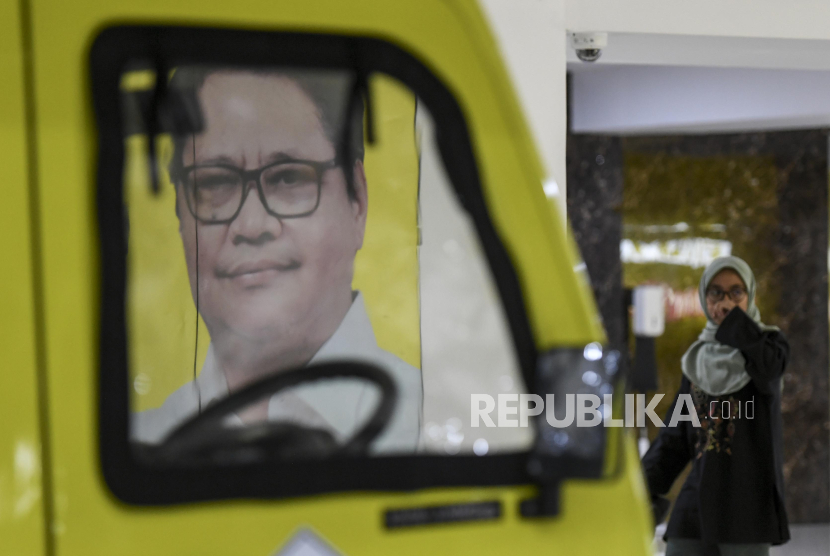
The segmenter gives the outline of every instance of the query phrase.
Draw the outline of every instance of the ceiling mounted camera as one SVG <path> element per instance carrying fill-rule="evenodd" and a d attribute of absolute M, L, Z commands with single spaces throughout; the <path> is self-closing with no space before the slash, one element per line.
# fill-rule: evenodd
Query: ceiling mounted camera
<path fill-rule="evenodd" d="M 594 62 L 600 58 L 602 51 L 607 45 L 608 34 L 604 32 L 573 32 L 569 34 L 570 44 L 575 50 L 577 57 L 584 62 Z"/>

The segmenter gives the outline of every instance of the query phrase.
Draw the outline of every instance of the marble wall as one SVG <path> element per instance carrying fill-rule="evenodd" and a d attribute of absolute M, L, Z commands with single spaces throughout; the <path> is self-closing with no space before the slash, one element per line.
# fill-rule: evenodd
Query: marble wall
<path fill-rule="evenodd" d="M 616 345 L 624 345 L 624 320 L 622 266 L 619 254 L 619 247 L 622 236 L 622 218 L 621 209 L 623 189 L 623 159 L 620 138 L 570 134 L 567 143 L 567 206 L 569 221 L 586 266 L 598 307 L 610 342 Z"/>

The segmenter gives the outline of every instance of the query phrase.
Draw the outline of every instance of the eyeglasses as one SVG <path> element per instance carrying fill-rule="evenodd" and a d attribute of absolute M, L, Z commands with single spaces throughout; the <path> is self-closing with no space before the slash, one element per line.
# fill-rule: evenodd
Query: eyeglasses
<path fill-rule="evenodd" d="M 311 215 L 318 208 L 323 175 L 326 171 L 337 166 L 336 158 L 328 161 L 288 160 L 276 162 L 254 170 L 244 170 L 228 165 L 200 165 L 185 167 L 173 177 L 183 187 L 188 208 L 196 220 L 206 224 L 226 224 L 232 222 L 239 214 L 253 182 L 263 206 L 270 215 L 279 218 L 298 218 Z"/>
<path fill-rule="evenodd" d="M 706 294 L 707 300 L 714 302 L 720 302 L 727 294 L 734 303 L 740 303 L 746 295 L 747 291 L 737 285 L 727 292 L 717 287 L 712 287 L 708 288 Z"/>

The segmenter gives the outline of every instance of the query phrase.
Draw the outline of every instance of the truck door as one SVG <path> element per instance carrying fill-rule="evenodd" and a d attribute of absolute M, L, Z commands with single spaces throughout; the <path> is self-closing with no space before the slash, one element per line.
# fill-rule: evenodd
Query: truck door
<path fill-rule="evenodd" d="M 616 355 L 600 346 L 603 335 L 592 303 L 576 273 L 574 251 L 541 190 L 542 174 L 512 96 L 496 85 L 504 75 L 474 3 L 285 5 L 244 1 L 238 5 L 158 2 L 114 8 L 105 2 L 71 8 L 50 0 L 32 4 L 45 319 L 45 345 L 54 500 L 53 540 L 59 554 L 358 554 L 538 551 L 560 542 L 564 552 L 643 554 L 650 540 L 636 454 L 620 432 L 604 428 L 553 430 L 541 419 L 519 420 L 517 406 L 523 394 L 611 393 L 620 387 Z M 493 421 L 471 418 L 473 399 L 489 404 Z M 590 534 L 601 522 L 607 536 Z"/>

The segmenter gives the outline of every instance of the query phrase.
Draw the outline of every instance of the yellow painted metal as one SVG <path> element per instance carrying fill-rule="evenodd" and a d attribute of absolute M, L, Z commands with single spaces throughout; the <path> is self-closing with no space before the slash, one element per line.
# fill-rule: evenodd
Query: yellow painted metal
<path fill-rule="evenodd" d="M 378 137 L 375 145 L 366 145 L 365 167 L 370 205 L 364 242 L 355 260 L 354 289 L 361 291 L 365 299 L 368 313 L 373 323 L 379 346 L 417 368 L 421 368 L 419 285 L 417 210 L 418 201 L 419 163 L 414 131 L 415 111 L 415 97 L 408 88 L 387 76 L 376 75 L 371 81 L 374 112 L 378 115 L 374 124 Z"/>
<path fill-rule="evenodd" d="M 88 48 L 99 29 L 116 22 L 169 22 L 240 28 L 305 30 L 379 36 L 395 42 L 424 61 L 456 94 L 468 120 L 490 211 L 519 275 L 538 348 L 580 344 L 604 337 L 592 302 L 573 269 L 576 262 L 573 246 L 541 191 L 542 169 L 492 38 L 477 5 L 471 1 L 310 0 L 306 2 L 263 0 L 144 0 L 140 2 L 29 0 L 32 4 L 38 128 L 48 368 L 49 404 L 52 421 L 56 549 L 61 556 L 126 555 L 269 555 L 301 526 L 310 526 L 345 554 L 549 553 L 643 555 L 649 550 L 649 520 L 636 451 L 627 441 L 624 472 L 616 479 L 567 483 L 563 492 L 562 515 L 554 519 L 525 520 L 517 517 L 518 500 L 531 494 L 531 487 L 443 489 L 404 494 L 341 494 L 280 501 L 237 501 L 157 509 L 126 507 L 114 499 L 102 481 L 97 446 L 97 338 L 99 291 L 94 195 L 95 139 L 87 70 Z M 381 513 L 385 508 L 498 498 L 505 502 L 505 518 L 495 523 L 477 523 L 389 532 L 382 528 Z"/>
<path fill-rule="evenodd" d="M 173 391 L 193 379 L 195 331 L 194 321 L 195 313 L 179 237 L 179 224 L 175 212 L 175 192 L 166 171 L 161 172 L 161 186 L 158 195 L 150 195 L 146 135 L 132 135 L 125 140 L 124 190 L 131 230 L 141 230 L 129 234 L 127 311 L 128 317 L 131 397 L 132 411 L 139 411 L 160 406 Z M 199 316 L 200 334 L 196 369 L 202 368 L 210 340 L 205 324 Z M 166 167 L 172 152 L 172 142 L 169 137 L 161 137 L 157 142 L 160 162 Z"/>
<path fill-rule="evenodd" d="M 41 456 L 37 396 L 37 367 L 35 347 L 34 299 L 32 285 L 32 246 L 30 237 L 29 184 L 27 168 L 24 97 L 24 73 L 21 36 L 21 21 L 18 2 L 1 2 L 0 7 L 0 141 L 0 166 L 3 170 L 2 197 L 0 204 L 0 231 L 4 240 L 0 265 L 0 350 L 3 359 L 0 365 L 0 554 L 7 556 L 38 555 L 44 552 L 44 528 Z"/>

